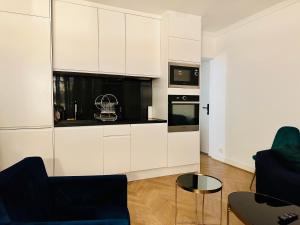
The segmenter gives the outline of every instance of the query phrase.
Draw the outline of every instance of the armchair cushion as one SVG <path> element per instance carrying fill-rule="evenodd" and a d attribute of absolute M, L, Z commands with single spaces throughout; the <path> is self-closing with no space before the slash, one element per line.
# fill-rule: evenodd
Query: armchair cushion
<path fill-rule="evenodd" d="M 290 145 L 289 146 L 285 146 L 276 148 L 273 149 L 274 153 L 281 159 L 282 159 L 282 163 L 284 163 L 290 169 L 300 173 L 300 146 L 296 146 Z"/>
<path fill-rule="evenodd" d="M 269 195 L 295 204 L 300 205 L 300 197 L 299 193 L 300 187 L 300 174 L 292 170 L 282 162 L 284 161 L 275 155 L 274 151 L 265 150 L 257 153 L 256 166 L 256 174 L 257 178 L 256 185 L 256 192 Z"/>

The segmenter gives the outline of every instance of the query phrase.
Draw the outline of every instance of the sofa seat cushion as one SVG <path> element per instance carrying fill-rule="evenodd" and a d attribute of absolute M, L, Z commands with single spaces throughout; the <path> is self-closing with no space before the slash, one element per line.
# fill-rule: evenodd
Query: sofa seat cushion
<path fill-rule="evenodd" d="M 276 155 L 286 166 L 292 170 L 300 173 L 300 146 L 298 145 L 299 146 L 287 145 L 289 146 L 285 146 L 274 148 L 273 151 Z"/>
<path fill-rule="evenodd" d="M 96 206 L 98 207 L 90 206 L 86 206 L 78 207 L 80 206 L 57 209 L 55 211 L 55 216 L 54 220 L 64 220 L 62 221 L 71 220 L 99 220 L 109 222 L 109 221 L 113 223 L 105 223 L 103 224 L 125 225 L 129 225 L 129 213 L 127 207 L 106 205 L 102 205 L 104 206 Z"/>

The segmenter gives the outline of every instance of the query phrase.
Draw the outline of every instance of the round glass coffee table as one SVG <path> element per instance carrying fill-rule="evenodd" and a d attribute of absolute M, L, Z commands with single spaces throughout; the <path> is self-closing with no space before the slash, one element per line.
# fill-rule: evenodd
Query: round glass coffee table
<path fill-rule="evenodd" d="M 195 224 L 199 224 L 198 211 L 198 195 L 202 193 L 202 224 L 204 224 L 204 213 L 205 195 L 207 194 L 219 192 L 221 193 L 220 206 L 220 224 L 222 224 L 222 190 L 223 186 L 222 181 L 221 181 L 217 178 L 211 176 L 195 173 L 188 173 L 179 176 L 176 181 L 175 192 L 175 225 L 180 224 L 182 224 L 177 222 L 177 211 L 178 211 L 177 207 L 178 197 L 177 193 L 178 191 L 178 187 L 179 187 L 184 190 L 190 192 L 195 193 L 195 198 L 196 208 L 195 212 L 196 214 L 195 218 L 196 218 Z"/>

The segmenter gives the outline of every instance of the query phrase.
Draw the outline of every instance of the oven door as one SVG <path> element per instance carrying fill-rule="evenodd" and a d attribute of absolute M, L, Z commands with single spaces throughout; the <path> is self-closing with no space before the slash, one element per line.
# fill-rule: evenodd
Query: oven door
<path fill-rule="evenodd" d="M 192 66 L 185 66 L 181 64 L 169 64 L 169 87 L 174 88 L 178 87 L 193 88 L 198 88 L 199 86 L 199 66 L 196 65 Z"/>
<path fill-rule="evenodd" d="M 194 131 L 198 131 L 199 129 L 199 101 L 169 101 L 168 131 L 171 132 L 175 132 Z"/>

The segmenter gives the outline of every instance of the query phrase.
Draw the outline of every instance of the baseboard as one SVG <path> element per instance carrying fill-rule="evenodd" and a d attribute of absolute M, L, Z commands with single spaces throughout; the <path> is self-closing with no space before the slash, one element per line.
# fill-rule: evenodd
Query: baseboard
<path fill-rule="evenodd" d="M 255 169 L 253 166 L 242 162 L 231 159 L 226 157 L 222 157 L 215 155 L 209 155 L 214 159 L 220 161 L 227 164 L 241 169 L 249 172 L 254 173 Z"/>
<path fill-rule="evenodd" d="M 157 177 L 172 175 L 180 174 L 184 173 L 193 172 L 199 172 L 200 170 L 200 165 L 198 164 L 191 164 L 193 165 L 180 166 L 176 167 L 162 168 L 148 170 L 142 171 L 130 172 L 126 174 L 129 181 L 139 180 L 152 178 Z"/>

